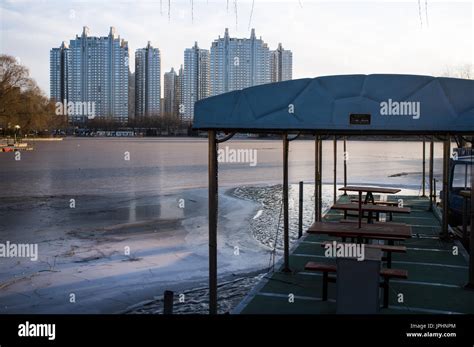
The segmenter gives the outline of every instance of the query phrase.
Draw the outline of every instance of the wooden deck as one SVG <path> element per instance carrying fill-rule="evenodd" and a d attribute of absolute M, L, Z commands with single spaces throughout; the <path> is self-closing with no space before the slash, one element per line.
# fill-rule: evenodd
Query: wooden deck
<path fill-rule="evenodd" d="M 404 199 L 404 206 L 412 208 L 410 215 L 395 215 L 393 221 L 412 225 L 413 237 L 401 243 L 407 247 L 407 253 L 393 253 L 393 268 L 408 270 L 409 275 L 407 280 L 392 280 L 390 287 L 389 308 L 380 310 L 381 314 L 433 313 L 438 314 L 461 313 L 474 314 L 474 292 L 463 289 L 468 277 L 468 263 L 460 248 L 458 255 L 453 253 L 453 247 L 460 245 L 454 242 L 444 242 L 439 239 L 440 223 L 433 213 L 428 210 L 429 202 L 427 198 L 411 196 L 395 196 Z M 305 233 L 292 251 L 290 258 L 291 273 L 275 272 L 267 275 L 249 294 L 236 309 L 233 313 L 252 314 L 329 314 L 336 312 L 335 296 L 336 286 L 329 286 L 329 300 L 325 302 L 321 301 L 322 274 L 305 271 L 304 266 L 309 261 L 333 263 L 333 260 L 325 257 L 322 242 L 336 239 L 323 235 L 310 235 Z M 330 211 L 323 217 L 327 221 L 336 221 L 342 218 L 342 212 Z M 339 203 L 345 203 L 355 196 L 344 196 L 339 199 Z M 398 301 L 399 294 L 403 294 L 403 302 Z"/>

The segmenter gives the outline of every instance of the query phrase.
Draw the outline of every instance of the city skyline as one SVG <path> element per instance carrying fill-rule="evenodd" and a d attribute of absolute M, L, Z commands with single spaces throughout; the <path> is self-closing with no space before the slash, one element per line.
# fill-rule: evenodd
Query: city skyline
<path fill-rule="evenodd" d="M 133 117 L 156 116 L 164 114 L 179 115 L 182 120 L 194 120 L 194 103 L 207 97 L 268 83 L 289 80 L 292 76 L 292 51 L 283 49 L 281 42 L 275 50 L 271 50 L 260 35 L 258 39 L 253 27 L 249 38 L 230 37 L 229 29 L 225 28 L 224 37 L 219 36 L 212 42 L 210 50 L 199 47 L 197 42 L 190 48 L 184 49 L 183 66 L 178 76 L 172 67 L 170 71 L 163 74 L 163 95 L 161 91 L 161 52 L 148 41 L 147 46 L 136 50 L 134 75 L 130 73 L 128 41 L 118 35 L 116 28 L 110 27 L 109 36 L 91 36 L 90 29 L 84 25 L 81 35 L 67 43 L 63 41 L 60 47 L 53 47 L 50 52 L 50 91 L 51 99 L 62 102 L 65 109 L 67 103 L 90 103 L 94 110 L 94 117 L 112 116 L 123 123 Z M 92 116 L 81 109 L 77 114 L 68 114 L 70 121 L 81 121 Z M 133 93 L 129 88 L 134 76 Z M 133 115 L 129 112 L 134 107 Z M 133 106 L 129 104 L 134 99 Z"/>
<path fill-rule="evenodd" d="M 239 2 L 238 23 L 232 10 L 226 11 L 225 4 L 195 2 L 193 21 L 188 3 L 175 3 L 169 20 L 165 9 L 160 13 L 159 2 L 138 2 L 136 6 L 130 7 L 125 3 L 108 1 L 90 6 L 89 2 L 69 4 L 46 1 L 39 4 L 28 1 L 19 3 L 5 2 L 0 5 L 2 9 L 0 51 L 15 57 L 30 69 L 31 75 L 45 92 L 49 92 L 49 49 L 74 36 L 84 25 L 88 25 L 93 33 L 102 33 L 111 26 L 115 26 L 129 42 L 130 53 L 149 40 L 163 52 L 162 71 L 169 71 L 173 66 L 176 70 L 182 62 L 182 50 L 196 40 L 205 49 L 225 27 L 229 27 L 236 37 L 248 37 L 252 26 L 273 49 L 281 41 L 284 47 L 292 50 L 295 57 L 293 79 L 334 74 L 365 73 L 409 73 L 431 75 L 441 75 L 446 68 L 472 63 L 473 37 L 473 7 L 470 2 L 452 3 L 430 2 L 428 17 L 423 16 L 421 24 L 416 2 L 408 3 L 351 2 L 347 4 L 303 1 L 302 6 L 289 2 L 277 2 L 271 6 L 262 1 L 257 1 L 250 21 L 250 2 Z M 130 66 L 134 65 L 133 52 L 130 58 Z"/>

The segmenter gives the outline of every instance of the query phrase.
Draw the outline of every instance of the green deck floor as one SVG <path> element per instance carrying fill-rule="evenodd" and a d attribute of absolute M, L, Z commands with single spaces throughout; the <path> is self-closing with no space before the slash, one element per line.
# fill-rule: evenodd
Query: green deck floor
<path fill-rule="evenodd" d="M 396 196 L 404 200 L 404 205 L 413 209 L 409 215 L 394 215 L 393 222 L 400 222 L 412 225 L 413 238 L 401 243 L 407 246 L 407 253 L 394 253 L 392 268 L 404 269 L 408 270 L 408 280 L 392 280 L 390 287 L 390 299 L 389 308 L 380 310 L 380 314 L 421 313 L 474 313 L 474 292 L 463 289 L 468 277 L 468 264 L 460 251 L 458 255 L 453 254 L 454 241 L 444 242 L 439 240 L 440 224 L 432 212 L 428 211 L 429 199 L 412 196 Z M 291 252 L 290 259 L 291 273 L 274 272 L 263 280 L 239 306 L 241 314 L 323 314 L 336 312 L 335 294 L 336 284 L 329 284 L 329 301 L 321 301 L 322 277 L 319 273 L 311 273 L 304 270 L 304 266 L 308 261 L 329 262 L 334 261 L 324 257 L 324 249 L 319 242 L 331 239 L 323 235 L 305 235 Z M 331 211 L 323 218 L 328 221 L 342 219 L 342 212 Z M 403 294 L 404 302 L 400 304 L 397 299 L 399 293 Z M 348 201 L 348 197 L 342 196 L 340 202 Z M 290 302 L 289 297 L 292 293 L 294 301 Z"/>

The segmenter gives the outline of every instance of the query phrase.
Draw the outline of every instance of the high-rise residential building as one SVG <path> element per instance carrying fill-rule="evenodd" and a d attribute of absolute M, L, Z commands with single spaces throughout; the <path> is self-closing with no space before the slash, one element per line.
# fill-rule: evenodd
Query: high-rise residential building
<path fill-rule="evenodd" d="M 177 77 L 176 97 L 178 104 L 178 114 L 181 120 L 184 116 L 184 99 L 183 95 L 184 91 L 183 92 L 184 84 L 184 69 L 182 64 L 181 64 Z"/>
<path fill-rule="evenodd" d="M 172 69 L 164 74 L 164 114 L 170 115 L 177 116 L 179 108 L 178 91 L 178 76 L 173 67 Z"/>
<path fill-rule="evenodd" d="M 63 102 L 69 98 L 69 87 L 68 82 L 69 70 L 68 72 L 70 66 L 69 61 L 70 52 L 69 47 L 66 42 L 63 42 L 59 48 L 52 48 L 50 52 L 50 98 L 56 101 Z"/>
<path fill-rule="evenodd" d="M 159 116 L 160 112 L 161 84 L 160 80 L 161 76 L 161 59 L 159 49 L 152 47 L 149 41 L 145 48 L 137 49 L 135 53 L 135 117 L 152 116 Z"/>
<path fill-rule="evenodd" d="M 68 102 L 81 103 L 94 103 L 95 116 L 112 117 L 116 120 L 123 122 L 128 121 L 128 94 L 129 58 L 128 43 L 118 36 L 114 27 L 110 28 L 109 36 L 103 37 L 97 37 L 89 36 L 89 27 L 84 27 L 81 35 L 70 41 L 69 51 L 68 88 Z M 80 114 L 76 113 L 69 115 L 70 120 L 82 121 L 90 114 Z"/>
<path fill-rule="evenodd" d="M 283 49 L 282 45 L 280 42 L 277 49 L 271 52 L 271 82 L 277 82 L 284 81 L 292 79 L 292 51 Z"/>
<path fill-rule="evenodd" d="M 160 115 L 165 115 L 165 105 L 164 98 L 160 98 Z"/>
<path fill-rule="evenodd" d="M 183 100 L 182 119 L 188 120 L 192 120 L 194 115 L 194 102 L 210 96 L 209 72 L 209 50 L 199 48 L 196 41 L 195 45 L 191 48 L 186 49 L 184 53 L 184 70 L 182 94 Z"/>
<path fill-rule="evenodd" d="M 211 96 L 231 91 L 271 82 L 270 59 L 270 54 L 268 46 L 261 38 L 257 39 L 255 33 L 255 29 L 252 29 L 250 38 L 230 38 L 227 27 L 223 38 L 220 37 L 212 43 L 210 53 Z"/>
<path fill-rule="evenodd" d="M 128 111 L 129 121 L 134 119 L 135 117 L 135 74 L 129 71 L 129 75 L 128 96 Z"/>
<path fill-rule="evenodd" d="M 180 118 L 184 118 L 184 98 L 183 96 L 184 92 L 183 87 L 184 89 L 184 70 L 183 65 L 182 63 L 180 67 L 179 67 L 177 84 L 176 89 L 176 98 L 178 101 L 178 113 Z"/>

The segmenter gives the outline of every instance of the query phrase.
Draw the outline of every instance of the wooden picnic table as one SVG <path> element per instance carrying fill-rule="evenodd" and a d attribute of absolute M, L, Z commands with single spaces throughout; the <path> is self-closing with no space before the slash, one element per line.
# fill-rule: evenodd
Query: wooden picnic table
<path fill-rule="evenodd" d="M 401 191 L 401 189 L 395 188 L 384 188 L 380 187 L 364 186 L 347 186 L 339 188 L 339 190 L 344 191 L 351 191 L 360 192 L 358 191 L 374 193 L 391 194 L 395 194 Z"/>
<path fill-rule="evenodd" d="M 347 186 L 339 188 L 340 191 L 345 191 L 358 192 L 360 196 L 365 191 L 366 195 L 364 203 L 369 203 L 369 199 L 373 204 L 375 201 L 373 194 L 374 193 L 389 194 L 396 194 L 401 191 L 400 189 L 396 188 L 385 188 L 381 187 L 365 186 Z"/>
<path fill-rule="evenodd" d="M 315 222 L 306 232 L 310 234 L 324 234 L 330 236 L 340 237 L 344 238 L 348 237 L 352 237 L 360 239 L 366 238 L 381 239 L 407 239 L 412 237 L 412 230 L 411 226 L 404 224 L 378 223 L 376 224 L 365 224 L 358 228 L 350 223 L 328 222 Z"/>
<path fill-rule="evenodd" d="M 390 206 L 380 205 L 364 204 L 360 207 L 359 204 L 349 203 L 344 204 L 336 204 L 331 207 L 331 209 L 338 210 L 342 210 L 346 212 L 349 211 L 358 211 L 361 213 L 368 212 L 368 223 L 372 223 L 372 213 L 396 213 L 409 214 L 411 211 L 411 209 L 407 207 Z M 359 215 L 360 219 L 363 217 Z"/>
<path fill-rule="evenodd" d="M 366 196 L 365 199 L 364 204 L 368 204 L 369 200 L 375 205 L 375 200 L 373 196 L 373 193 L 395 194 L 401 191 L 400 189 L 396 188 L 387 188 L 368 186 L 345 186 L 338 189 L 346 192 L 349 191 L 353 191 L 358 192 L 358 209 L 359 228 L 361 228 L 362 220 L 362 215 L 363 211 L 362 206 L 362 192 L 366 192 Z M 369 221 L 371 221 L 371 212 L 369 212 Z M 345 217 L 346 215 L 346 210 L 345 211 Z"/>

